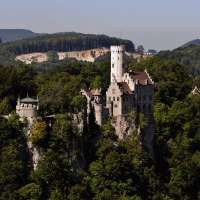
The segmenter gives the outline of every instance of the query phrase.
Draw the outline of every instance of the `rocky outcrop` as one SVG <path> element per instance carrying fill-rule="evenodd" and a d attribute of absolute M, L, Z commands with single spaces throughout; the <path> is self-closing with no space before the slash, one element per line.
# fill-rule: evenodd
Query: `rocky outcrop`
<path fill-rule="evenodd" d="M 86 61 L 90 62 L 94 62 L 94 60 L 100 56 L 102 56 L 109 52 L 109 49 L 107 48 L 102 48 L 95 49 L 83 51 L 64 52 L 58 52 L 59 60 L 62 60 L 66 58 L 74 58 L 78 60 Z M 35 62 L 39 63 L 47 61 L 48 57 L 47 58 L 47 53 L 32 53 L 30 54 L 25 54 L 17 56 L 16 59 L 17 60 L 24 62 L 27 64 L 32 64 L 30 63 Z"/>
<path fill-rule="evenodd" d="M 121 116 L 113 117 L 112 120 L 112 126 L 115 128 L 116 134 L 117 135 L 119 139 L 124 139 L 126 136 L 131 135 L 136 135 L 141 136 L 141 142 L 143 146 L 147 148 L 152 157 L 154 157 L 153 146 L 153 140 L 155 131 L 155 127 L 153 121 L 154 120 L 150 120 L 148 127 L 146 127 L 141 130 L 139 126 L 135 125 L 137 124 L 133 122 L 130 122 L 127 120 L 125 115 L 123 115 Z"/>
<path fill-rule="evenodd" d="M 136 123 L 130 122 L 127 121 L 125 116 L 123 115 L 121 116 L 113 117 L 112 120 L 112 126 L 115 127 L 116 135 L 117 135 L 119 139 L 123 139 L 128 135 L 130 135 L 134 133 L 137 134 L 139 134 L 139 128 L 138 130 L 135 124 Z"/>

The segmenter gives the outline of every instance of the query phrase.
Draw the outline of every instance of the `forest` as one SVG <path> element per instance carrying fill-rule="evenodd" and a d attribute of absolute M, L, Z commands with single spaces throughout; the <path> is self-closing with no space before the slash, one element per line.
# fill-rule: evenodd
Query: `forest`
<path fill-rule="evenodd" d="M 132 58 L 126 57 L 126 62 L 130 70 L 142 70 L 147 69 L 156 83 L 155 90 L 155 98 L 154 117 L 156 130 L 154 140 L 154 157 L 151 156 L 141 144 L 141 137 L 133 133 L 124 140 L 117 140 L 110 118 L 101 128 L 96 124 L 90 115 L 90 122 L 83 131 L 79 133 L 72 114 L 79 114 L 83 109 L 85 102 L 79 92 L 81 88 L 102 88 L 104 93 L 109 84 L 110 76 L 110 55 L 98 59 L 93 63 L 82 62 L 71 59 L 66 59 L 54 62 L 50 59 L 45 63 L 26 65 L 19 62 L 3 62 L 0 66 L 0 116 L 0 163 L 0 200 L 62 200 L 67 199 L 72 200 L 81 199 L 108 200 L 112 199 L 123 200 L 189 200 L 200 199 L 200 96 L 191 94 L 191 90 L 196 86 L 200 87 L 200 76 L 196 73 L 192 76 L 188 68 L 174 61 L 164 60 L 156 56 L 137 63 Z M 26 126 L 26 121 L 21 122 L 15 112 L 16 101 L 19 95 L 22 99 L 28 92 L 31 97 L 39 96 L 40 104 L 40 115 L 43 117 L 38 119 L 32 128 L 32 136 L 25 136 L 23 131 Z M 38 164 L 37 169 L 33 170 L 31 156 L 26 143 L 31 141 L 35 147 L 42 150 L 43 155 Z M 53 114 L 55 115 L 50 126 L 46 117 Z M 7 120 L 2 116 L 11 113 Z M 130 115 L 128 120 L 134 120 L 134 116 Z"/>
<path fill-rule="evenodd" d="M 6 43 L 1 45 L 0 47 L 0 51 L 7 51 L 16 55 L 17 55 L 40 52 L 46 52 L 53 51 L 57 52 L 74 51 L 78 51 L 104 47 L 110 48 L 111 44 L 114 45 L 125 45 L 127 51 L 133 52 L 135 51 L 135 47 L 133 43 L 129 40 L 124 40 L 119 38 L 111 37 L 104 35 L 85 34 L 73 32 L 69 32 L 67 33 L 46 34 L 42 35 L 36 36 L 32 38 L 28 38 L 11 42 Z"/>
<path fill-rule="evenodd" d="M 184 46 L 173 50 L 174 51 L 162 51 L 158 53 L 158 56 L 163 59 L 166 60 L 171 60 L 175 61 L 184 66 L 188 68 L 190 75 L 193 76 L 200 75 L 200 56 L 199 58 L 200 52 L 200 45 L 198 44 L 199 40 L 195 40 L 183 45 Z"/>

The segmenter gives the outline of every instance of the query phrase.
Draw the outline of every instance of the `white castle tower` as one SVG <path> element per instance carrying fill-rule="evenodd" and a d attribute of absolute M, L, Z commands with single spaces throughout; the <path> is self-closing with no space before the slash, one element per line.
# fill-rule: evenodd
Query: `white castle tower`
<path fill-rule="evenodd" d="M 111 81 L 112 83 L 115 79 L 118 82 L 122 82 L 122 78 L 124 71 L 125 67 L 123 61 L 123 55 L 125 51 L 125 46 L 123 45 L 119 45 L 121 46 L 111 46 Z"/>

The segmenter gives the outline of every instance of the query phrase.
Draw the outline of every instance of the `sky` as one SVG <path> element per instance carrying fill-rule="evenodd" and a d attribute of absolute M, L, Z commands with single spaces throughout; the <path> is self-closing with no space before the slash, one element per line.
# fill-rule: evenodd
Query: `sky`
<path fill-rule="evenodd" d="M 200 14 L 199 10 L 200 6 L 200 0 L 0 0 L 0 28 L 9 29 L 19 28 L 28 29 L 38 33 L 45 33 L 66 32 L 73 31 L 83 33 L 102 34 L 131 40 L 136 46 L 143 45 L 146 51 L 149 49 L 156 49 L 157 51 L 170 49 L 171 50 L 178 47 L 191 40 L 200 38 Z"/>

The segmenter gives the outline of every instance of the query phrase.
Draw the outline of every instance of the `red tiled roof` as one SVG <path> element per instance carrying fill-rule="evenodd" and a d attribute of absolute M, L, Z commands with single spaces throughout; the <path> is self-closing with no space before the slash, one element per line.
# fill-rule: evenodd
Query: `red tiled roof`
<path fill-rule="evenodd" d="M 100 89 L 92 89 L 85 92 L 90 96 L 100 96 L 101 94 L 99 90 Z"/>
<path fill-rule="evenodd" d="M 116 83 L 118 84 L 120 88 L 122 88 L 124 93 L 127 94 L 132 94 L 132 92 L 129 86 L 126 82 L 120 82 Z"/>
<path fill-rule="evenodd" d="M 129 72 L 129 74 L 132 78 L 134 81 L 138 80 L 138 83 L 142 85 L 146 85 L 146 81 L 148 81 L 149 84 L 153 84 L 151 80 L 149 78 L 146 72 L 144 71 L 142 72 Z"/>

